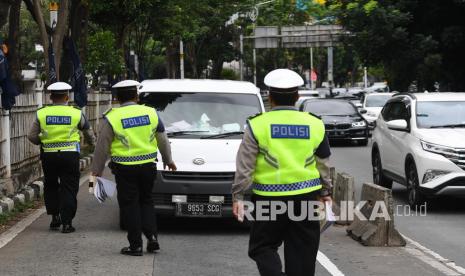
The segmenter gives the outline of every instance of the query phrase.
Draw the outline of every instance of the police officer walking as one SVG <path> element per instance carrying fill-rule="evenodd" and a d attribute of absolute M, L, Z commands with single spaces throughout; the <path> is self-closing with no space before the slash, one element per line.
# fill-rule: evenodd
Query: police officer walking
<path fill-rule="evenodd" d="M 328 163 L 330 154 L 330 149 L 323 122 L 311 114 L 297 111 L 294 106 L 298 98 L 298 87 L 305 83 L 297 73 L 287 69 L 278 69 L 267 74 L 264 80 L 270 91 L 269 98 L 272 107 L 271 111 L 250 118 L 237 157 L 235 181 L 232 188 L 233 198 L 233 212 L 236 217 L 240 217 L 244 207 L 241 201 L 246 190 L 252 185 L 252 202 L 267 202 L 271 204 L 278 201 L 293 205 L 296 217 L 302 213 L 301 204 L 313 201 L 331 201 L 331 188 Z M 256 215 L 251 228 L 249 246 L 249 256 L 255 261 L 261 276 L 303 276 L 314 275 L 316 258 L 319 245 L 320 236 L 319 219 L 292 220 L 287 212 L 278 214 L 275 220 L 271 220 L 273 214 L 260 221 Z M 277 251 L 284 242 L 285 275 L 283 274 L 281 261 Z"/>
<path fill-rule="evenodd" d="M 135 256 L 143 256 L 142 245 L 143 247 L 142 233 L 147 237 L 147 252 L 153 252 L 160 249 L 157 237 L 156 218 L 152 194 L 152 190 L 156 177 L 156 170 L 157 152 L 160 148 L 164 164 L 171 170 L 176 170 L 176 166 L 172 160 L 170 145 L 163 124 L 154 108 L 137 104 L 139 82 L 131 80 L 124 80 L 112 86 L 116 91 L 116 95 L 121 107 L 111 109 L 106 113 L 100 129 L 92 167 L 92 175 L 101 177 L 109 152 L 111 156 L 110 168 L 115 176 L 117 187 L 118 201 L 121 209 L 122 221 L 128 232 L 129 247 L 123 247 L 120 254 Z"/>
<path fill-rule="evenodd" d="M 42 108 L 37 111 L 37 117 L 29 131 L 28 138 L 33 144 L 41 145 L 41 158 L 44 176 L 44 197 L 47 214 L 52 215 L 52 220 L 50 224 L 50 230 L 57 230 L 62 224 L 62 233 L 70 233 L 76 231 L 71 222 L 75 216 L 77 207 L 77 201 L 76 197 L 79 189 L 80 170 L 79 166 L 80 140 L 79 130 L 83 131 L 84 137 L 89 144 L 94 145 L 95 137 L 93 132 L 86 118 L 81 110 L 68 105 L 69 95 L 68 91 L 72 88 L 69 84 L 62 82 L 57 82 L 52 84 L 47 88 L 51 93 L 50 98 L 54 104 Z"/>

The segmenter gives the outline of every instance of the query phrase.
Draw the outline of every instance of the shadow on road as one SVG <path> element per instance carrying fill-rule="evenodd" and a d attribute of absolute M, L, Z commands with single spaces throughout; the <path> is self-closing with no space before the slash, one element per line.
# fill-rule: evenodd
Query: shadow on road
<path fill-rule="evenodd" d="M 362 147 L 366 147 L 360 145 L 355 141 L 330 141 L 330 146 L 333 147 L 347 147 L 351 148 Z M 370 145 L 370 143 L 369 143 L 367 147 L 371 146 Z"/>
<path fill-rule="evenodd" d="M 464 199 L 462 198 L 446 196 L 439 197 L 429 198 L 426 203 L 427 208 L 427 212 L 431 214 L 465 214 L 465 208 Z M 399 184 L 395 184 L 393 188 L 392 192 L 396 205 L 408 205 L 408 197 L 406 187 L 402 186 Z"/>

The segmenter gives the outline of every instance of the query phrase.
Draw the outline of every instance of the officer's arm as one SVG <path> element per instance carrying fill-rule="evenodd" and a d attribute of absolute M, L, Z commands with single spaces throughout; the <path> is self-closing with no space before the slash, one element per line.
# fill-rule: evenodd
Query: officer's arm
<path fill-rule="evenodd" d="M 169 164 L 173 164 L 171 149 L 170 143 L 167 135 L 165 131 L 165 128 L 163 123 L 160 118 L 158 124 L 156 131 L 156 137 L 158 148 L 162 156 L 162 158 L 163 164 L 167 165 Z"/>
<path fill-rule="evenodd" d="M 317 149 L 315 153 L 316 159 L 316 167 L 319 172 L 323 187 L 321 191 L 321 196 L 327 196 L 331 195 L 332 188 L 332 184 L 330 176 L 330 171 L 329 158 L 331 154 L 328 137 L 325 133 L 324 139 Z"/>
<path fill-rule="evenodd" d="M 92 165 L 92 174 L 100 176 L 105 168 L 105 164 L 109 156 L 112 141 L 114 137 L 114 133 L 112 128 L 108 121 L 105 118 L 101 123 L 99 134 L 95 149 L 94 154 Z"/>
<path fill-rule="evenodd" d="M 40 144 L 40 140 L 39 135 L 41 131 L 39 122 L 36 117 L 31 127 L 27 136 L 28 140 L 32 143 L 36 145 L 38 145 Z"/>
<path fill-rule="evenodd" d="M 95 145 L 96 138 L 92 128 L 84 114 L 85 113 L 82 113 L 80 122 L 77 128 L 83 132 L 85 141 L 92 146 Z"/>
<path fill-rule="evenodd" d="M 256 160 L 259 150 L 258 145 L 249 128 L 247 128 L 244 133 L 243 139 L 238 151 L 236 159 L 236 169 L 235 178 L 234 182 L 232 186 L 232 191 L 233 201 L 242 200 L 244 192 L 248 190 L 252 183 L 253 174 L 256 166 Z"/>

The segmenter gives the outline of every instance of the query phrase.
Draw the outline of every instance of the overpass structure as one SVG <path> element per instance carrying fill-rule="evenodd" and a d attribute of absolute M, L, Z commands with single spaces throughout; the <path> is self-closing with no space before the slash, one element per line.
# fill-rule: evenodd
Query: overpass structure
<path fill-rule="evenodd" d="M 333 47 L 340 45 L 342 37 L 350 35 L 350 33 L 344 30 L 342 26 L 338 25 L 304 25 L 302 26 L 259 26 L 255 27 L 253 36 L 240 36 L 241 59 L 240 66 L 241 79 L 243 79 L 243 64 L 242 60 L 243 48 L 243 39 L 252 39 L 254 43 L 253 61 L 254 73 L 254 83 L 257 84 L 256 77 L 256 49 L 291 48 L 310 48 L 310 57 L 311 71 L 313 71 L 313 47 L 326 47 L 328 52 L 328 82 L 331 89 L 333 85 Z M 310 85 L 313 87 L 313 83 Z"/>

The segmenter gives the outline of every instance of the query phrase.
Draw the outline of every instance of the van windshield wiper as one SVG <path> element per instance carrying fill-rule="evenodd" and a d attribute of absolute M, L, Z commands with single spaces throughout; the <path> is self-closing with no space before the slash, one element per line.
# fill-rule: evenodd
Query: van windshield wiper
<path fill-rule="evenodd" d="M 186 135 L 194 133 L 206 132 L 210 132 L 208 131 L 176 131 L 172 132 L 168 132 L 167 135 L 168 137 L 172 137 Z"/>
<path fill-rule="evenodd" d="M 199 139 L 215 139 L 227 137 L 231 136 L 244 134 L 244 131 L 236 131 L 232 132 L 227 132 L 213 135 L 203 136 Z"/>
<path fill-rule="evenodd" d="M 430 128 L 461 128 L 465 127 L 465 124 L 449 124 L 447 125 L 440 125 L 430 126 Z"/>

